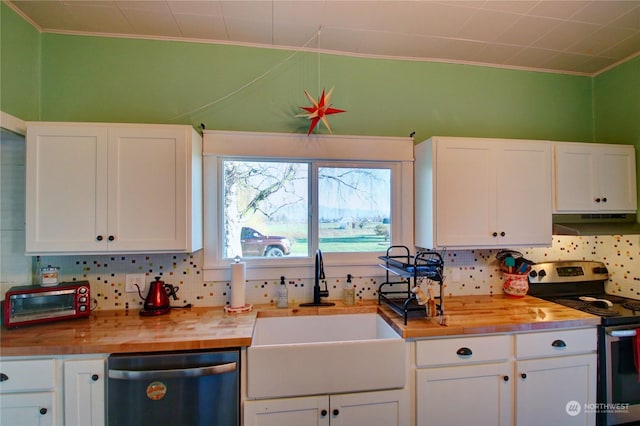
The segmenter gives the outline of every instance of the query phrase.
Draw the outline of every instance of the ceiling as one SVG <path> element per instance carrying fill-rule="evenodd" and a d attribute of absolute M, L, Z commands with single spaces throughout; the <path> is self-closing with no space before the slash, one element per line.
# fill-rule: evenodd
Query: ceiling
<path fill-rule="evenodd" d="M 44 32 L 84 33 L 144 37 L 156 37 L 287 48 L 299 48 L 354 55 L 470 63 L 578 74 L 593 75 L 640 53 L 640 0 L 567 0 L 442 0 L 389 1 L 279 0 L 246 1 L 194 0 L 152 0 L 140 1 L 118 0 L 14 0 L 6 2 Z"/>

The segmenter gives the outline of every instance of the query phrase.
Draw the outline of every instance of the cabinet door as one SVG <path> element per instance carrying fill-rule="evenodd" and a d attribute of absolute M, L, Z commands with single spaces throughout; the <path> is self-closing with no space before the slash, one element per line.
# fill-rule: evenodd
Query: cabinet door
<path fill-rule="evenodd" d="M 635 152 L 633 146 L 619 145 L 603 145 L 576 143 L 555 143 L 555 211 L 561 213 L 602 212 L 636 212 L 637 206 L 635 167 Z"/>
<path fill-rule="evenodd" d="M 419 369 L 416 374 L 416 389 L 417 425 L 421 426 L 494 425 L 512 425 L 512 399 L 513 391 L 511 375 L 512 371 L 510 363 L 501 363 L 470 366 L 450 367 Z"/>
<path fill-rule="evenodd" d="M 441 138 L 437 140 L 436 157 L 436 195 L 434 200 L 436 208 L 436 242 L 438 247 L 497 247 L 550 245 L 552 237 L 552 193 L 551 148 L 549 142 L 482 139 Z"/>
<path fill-rule="evenodd" d="M 87 425 L 100 426 L 105 425 L 105 359 L 91 359 L 89 360 L 68 360 L 64 362 L 64 421 L 66 426 L 83 426 Z"/>
<path fill-rule="evenodd" d="M 27 393 L 5 394 L 0 395 L 0 424 L 4 425 L 21 426 L 51 426 L 56 424 L 55 417 L 55 397 L 53 392 L 44 392 L 40 393 Z"/>
<path fill-rule="evenodd" d="M 185 128 L 117 127 L 109 129 L 109 182 L 108 195 L 109 211 L 108 215 L 109 233 L 114 238 L 109 243 L 109 251 L 161 250 L 168 251 L 182 251 L 186 248 L 187 228 L 187 193 L 190 189 L 187 185 L 187 165 L 190 161 L 187 151 L 187 133 Z"/>
<path fill-rule="evenodd" d="M 517 426 L 536 425 L 595 425 L 595 410 L 585 410 L 585 404 L 594 404 L 596 400 L 596 354 L 542 359 L 516 362 L 516 422 Z"/>
<path fill-rule="evenodd" d="M 28 126 L 26 142 L 26 253 L 89 251 L 106 250 L 107 220 L 107 200 L 106 196 L 107 174 L 107 129 L 103 127 L 81 126 L 52 126 L 43 124 Z M 101 242 L 99 236 L 103 237 Z"/>
<path fill-rule="evenodd" d="M 597 203 L 601 211 L 635 212 L 637 207 L 635 153 L 633 146 L 624 146 L 617 145 L 602 148 L 598 163 L 599 175 L 598 173 L 600 203 Z"/>
<path fill-rule="evenodd" d="M 436 232 L 436 243 L 438 247 L 471 246 L 484 246 L 491 240 L 491 235 L 497 228 L 495 213 L 496 175 L 494 164 L 494 152 L 491 146 L 486 140 L 449 138 L 437 141 L 435 166 L 436 170 L 435 186 Z"/>
<path fill-rule="evenodd" d="M 562 212 L 590 211 L 594 209 L 594 197 L 597 192 L 596 185 L 596 162 L 594 150 L 584 144 L 572 143 L 555 143 L 555 211 Z"/>
<path fill-rule="evenodd" d="M 498 243 L 505 246 L 522 245 L 542 245 L 551 246 L 552 238 L 552 165 L 551 148 L 549 142 L 535 141 L 501 142 L 501 147 L 497 154 L 496 168 L 497 172 L 497 220 L 496 238 Z"/>
<path fill-rule="evenodd" d="M 370 392 L 349 394 L 333 395 L 330 396 L 330 406 L 331 426 L 351 426 L 355 425 L 378 426 L 403 426 L 409 424 L 409 405 L 408 398 L 405 392 L 401 390 Z"/>
<path fill-rule="evenodd" d="M 329 396 L 289 398 L 266 400 L 253 400 L 244 402 L 244 417 L 243 422 L 244 426 L 281 426 L 285 425 L 308 426 L 329 426 L 330 422 L 329 405 Z"/>

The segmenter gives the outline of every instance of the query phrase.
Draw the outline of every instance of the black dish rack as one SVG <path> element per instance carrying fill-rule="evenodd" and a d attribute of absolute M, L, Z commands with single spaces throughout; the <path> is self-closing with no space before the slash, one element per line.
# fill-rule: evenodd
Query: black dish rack
<path fill-rule="evenodd" d="M 390 246 L 387 250 L 386 255 L 378 257 L 385 262 L 379 266 L 386 270 L 386 281 L 380 285 L 378 291 L 378 304 L 384 303 L 397 313 L 402 316 L 406 326 L 409 314 L 421 312 L 420 317 L 424 318 L 426 310 L 424 305 L 419 305 L 415 294 L 411 291 L 412 287 L 420 284 L 425 281 L 439 285 L 439 294 L 435 296 L 438 315 L 443 315 L 443 286 L 444 278 L 443 271 L 444 263 L 441 255 L 434 251 L 422 251 L 412 256 L 408 247 L 404 246 Z"/>

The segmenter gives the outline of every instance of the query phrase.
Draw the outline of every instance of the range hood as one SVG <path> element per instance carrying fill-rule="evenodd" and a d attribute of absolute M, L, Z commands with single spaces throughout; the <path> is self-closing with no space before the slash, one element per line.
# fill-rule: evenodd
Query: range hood
<path fill-rule="evenodd" d="M 638 223 L 636 214 L 619 214 L 557 214 L 553 215 L 553 235 L 627 235 L 640 234 L 640 223 Z"/>

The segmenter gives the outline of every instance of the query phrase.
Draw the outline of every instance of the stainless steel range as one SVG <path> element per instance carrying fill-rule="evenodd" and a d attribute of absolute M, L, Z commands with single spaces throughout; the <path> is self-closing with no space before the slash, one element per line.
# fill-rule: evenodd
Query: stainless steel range
<path fill-rule="evenodd" d="M 634 364 L 633 340 L 640 328 L 640 301 L 605 293 L 605 284 L 609 277 L 608 270 L 602 262 L 588 261 L 560 261 L 534 264 L 529 276 L 529 294 L 541 298 L 596 315 L 601 317 L 601 324 L 598 328 L 598 370 L 597 425 L 616 425 L 628 423 L 640 424 L 640 388 L 639 373 Z"/>

